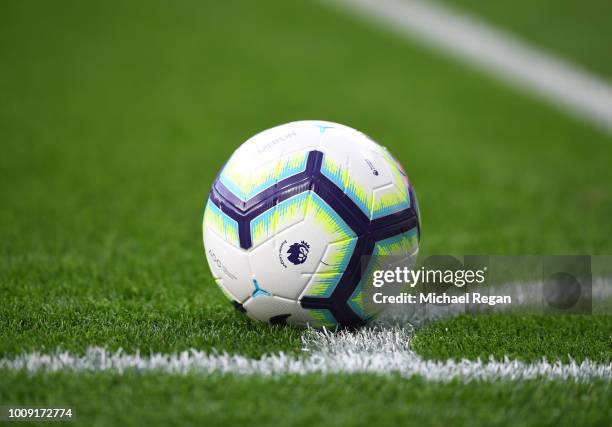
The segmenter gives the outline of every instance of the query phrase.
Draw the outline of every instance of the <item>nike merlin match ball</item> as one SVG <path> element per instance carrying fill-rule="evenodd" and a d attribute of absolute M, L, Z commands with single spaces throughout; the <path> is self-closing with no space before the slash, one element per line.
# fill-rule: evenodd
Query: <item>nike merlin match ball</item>
<path fill-rule="evenodd" d="M 392 255 L 396 257 L 413 257 L 418 250 L 420 231 L 418 208 L 414 191 L 402 167 L 387 150 L 359 131 L 336 123 L 321 121 L 298 121 L 275 127 L 253 136 L 237 149 L 218 175 L 211 189 L 204 214 L 203 231 L 206 256 L 216 283 L 236 308 L 255 319 L 272 323 L 331 328 L 360 326 L 378 314 L 365 301 L 365 289 L 371 286 L 371 274 L 366 274 L 374 265 L 361 265 L 375 262 L 375 255 Z"/>

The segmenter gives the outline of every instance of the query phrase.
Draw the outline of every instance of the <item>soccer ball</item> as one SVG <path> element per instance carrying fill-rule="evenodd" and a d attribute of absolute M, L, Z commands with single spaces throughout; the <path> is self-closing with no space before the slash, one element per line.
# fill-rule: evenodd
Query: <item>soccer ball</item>
<path fill-rule="evenodd" d="M 364 324 L 378 313 L 364 301 L 366 288 L 371 287 L 371 271 L 376 265 L 375 255 L 414 256 L 418 250 L 420 231 L 419 213 L 414 192 L 403 169 L 387 150 L 359 131 L 336 123 L 321 121 L 299 121 L 278 126 L 255 135 L 236 150 L 214 181 L 204 213 L 203 232 L 206 257 L 217 284 L 237 309 L 255 319 L 276 324 L 289 324 L 319 328 L 354 327 Z"/>

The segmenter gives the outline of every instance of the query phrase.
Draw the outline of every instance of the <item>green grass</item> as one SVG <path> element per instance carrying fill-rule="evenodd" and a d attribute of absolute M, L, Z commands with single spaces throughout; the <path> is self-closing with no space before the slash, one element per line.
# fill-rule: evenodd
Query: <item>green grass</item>
<path fill-rule="evenodd" d="M 12 372 L 0 377 L 0 401 L 16 401 L 42 405 L 70 404 L 76 408 L 77 424 L 92 426 L 103 425 L 201 425 L 203 419 L 207 426 L 254 425 L 308 426 L 317 425 L 346 426 L 399 425 L 408 420 L 416 425 L 525 426 L 594 426 L 607 424 L 612 414 L 609 403 L 612 386 L 609 382 L 576 383 L 572 382 L 542 382 L 538 381 L 482 383 L 434 383 L 415 378 L 410 380 L 369 375 L 340 376 L 332 378 L 318 375 L 303 377 L 288 376 L 276 379 L 235 377 L 174 376 L 130 373 L 122 378 L 105 374 L 86 374 L 76 377 L 70 374 L 37 375 L 32 377 Z M 338 383 L 344 384 L 340 391 Z"/>
<path fill-rule="evenodd" d="M 139 349 L 146 354 L 152 351 L 169 353 L 194 348 L 209 351 L 216 349 L 256 357 L 273 352 L 295 353 L 300 349 L 302 330 L 290 327 L 282 327 L 253 322 L 230 307 L 225 299 L 214 302 L 199 296 L 188 300 L 186 296 L 168 292 L 163 292 L 149 300 L 137 301 L 135 295 L 128 299 L 118 298 L 58 298 L 48 303 L 35 299 L 31 302 L 23 301 L 27 298 L 12 295 L 4 301 L 1 310 L 2 350 L 0 356 L 7 356 L 30 351 L 52 352 L 59 349 L 81 353 L 91 345 L 100 346 L 115 350 L 120 348 L 131 353 Z"/>
<path fill-rule="evenodd" d="M 608 79 L 612 78 L 612 58 L 609 54 L 608 41 L 612 35 L 609 19 L 612 13 L 612 4 L 606 0 L 589 0 L 578 2 L 570 0 L 552 0 L 522 1 L 499 0 L 494 2 L 474 0 L 442 0 L 457 9 L 480 18 L 491 25 L 499 27 L 514 34 L 518 38 L 534 44 L 544 50 L 553 52 L 558 56 L 574 63 Z"/>
<path fill-rule="evenodd" d="M 0 224 L 0 289 L 7 302 L 0 307 L 2 331 L 1 354 L 10 354 L 38 345 L 79 349 L 93 342 L 116 347 L 162 350 L 196 345 L 253 354 L 263 350 L 254 342 L 270 342 L 269 351 L 296 348 L 295 334 L 260 328 L 254 340 L 237 339 L 248 326 L 210 340 L 221 323 L 240 322 L 224 304 L 208 273 L 201 245 L 200 219 L 208 188 L 219 168 L 241 141 L 262 128 L 293 119 L 319 117 L 355 125 L 382 141 L 402 160 L 416 187 L 421 203 L 423 222 L 423 253 L 609 253 L 612 171 L 607 164 L 612 152 L 611 138 L 482 77 L 376 29 L 308 3 L 214 4 L 185 3 L 169 11 L 154 2 L 143 8 L 136 5 L 61 3 L 54 5 L 14 2 L 3 4 L 0 50 L 5 66 L 0 71 L 0 132 L 3 143 Z M 308 29 L 317 24 L 316 38 Z"/>
<path fill-rule="evenodd" d="M 319 118 L 342 122 L 365 131 L 385 145 L 402 161 L 417 190 L 423 221 L 422 253 L 482 253 L 515 254 L 612 253 L 612 212 L 612 138 L 538 101 L 386 32 L 312 2 L 184 1 L 170 7 L 160 2 L 111 2 L 11 1 L 0 4 L 0 172 L 0 356 L 7 357 L 24 351 L 66 349 L 79 352 L 89 345 L 168 352 L 193 347 L 257 356 L 268 352 L 300 350 L 300 331 L 257 324 L 237 314 L 216 288 L 208 272 L 201 243 L 201 216 L 212 179 L 240 142 L 260 130 L 292 119 Z M 253 419 L 255 424 L 284 420 L 287 425 L 329 418 L 333 423 L 363 425 L 380 418 L 388 423 L 409 417 L 425 425 L 490 424 L 601 424 L 610 419 L 607 384 L 510 383 L 445 386 L 410 380 L 365 377 L 256 379 L 117 375 L 38 375 L 30 378 L 14 372 L 0 376 L 1 401 L 18 403 L 57 402 L 73 404 L 82 418 L 100 424 L 135 423 L 146 418 L 170 425 L 174 406 L 182 416 L 218 423 Z M 444 323 L 457 334 L 442 344 L 430 330 L 416 340 L 424 354 L 475 357 L 508 352 L 520 358 L 571 354 L 578 358 L 600 353 L 604 343 L 592 341 L 610 335 L 608 320 L 582 319 L 579 327 L 567 329 L 568 321 L 524 323 L 489 317 L 470 329 L 461 319 Z M 492 331 L 497 325 L 524 336 L 508 343 L 475 337 L 479 329 Z M 560 342 L 559 351 L 543 346 Z M 512 409 L 504 419 L 506 401 Z M 593 351 L 579 346 L 594 344 Z"/>
<path fill-rule="evenodd" d="M 568 362 L 570 358 L 580 362 L 586 359 L 603 363 L 612 363 L 612 316 L 464 316 L 449 320 L 437 322 L 417 333 L 411 344 L 412 349 L 425 358 L 444 360 L 451 358 L 459 360 L 463 358 L 472 359 L 480 358 L 486 360 L 491 356 L 501 360 L 506 356 L 510 358 L 528 361 L 538 361 L 544 358 L 550 361 L 559 360 Z"/>

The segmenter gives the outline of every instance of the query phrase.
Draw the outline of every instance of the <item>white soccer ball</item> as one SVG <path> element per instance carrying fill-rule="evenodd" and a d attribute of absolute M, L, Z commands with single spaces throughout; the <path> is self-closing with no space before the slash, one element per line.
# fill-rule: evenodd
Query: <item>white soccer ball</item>
<path fill-rule="evenodd" d="M 277 126 L 253 136 L 237 149 L 223 168 L 213 184 L 206 207 L 203 224 L 205 252 L 212 273 L 219 287 L 237 308 L 255 319 L 268 322 L 327 328 L 359 326 L 377 314 L 365 301 L 365 289 L 371 285 L 371 271 L 377 267 L 376 256 L 414 257 L 418 249 L 420 232 L 419 216 L 415 195 L 403 169 L 387 150 L 359 131 L 336 123 L 321 121 L 300 121 Z M 369 263 L 362 266 L 362 259 Z"/>

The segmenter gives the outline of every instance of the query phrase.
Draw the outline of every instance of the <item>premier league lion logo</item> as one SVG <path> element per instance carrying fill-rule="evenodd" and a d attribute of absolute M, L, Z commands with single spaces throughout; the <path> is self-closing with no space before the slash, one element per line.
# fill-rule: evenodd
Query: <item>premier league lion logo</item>
<path fill-rule="evenodd" d="M 302 241 L 299 243 L 295 243 L 290 246 L 287 252 L 290 255 L 286 258 L 295 265 L 301 264 L 305 262 L 307 258 L 308 253 L 310 246 L 306 242 Z"/>

